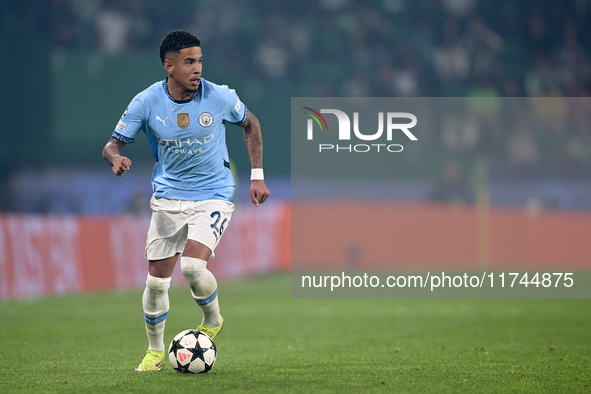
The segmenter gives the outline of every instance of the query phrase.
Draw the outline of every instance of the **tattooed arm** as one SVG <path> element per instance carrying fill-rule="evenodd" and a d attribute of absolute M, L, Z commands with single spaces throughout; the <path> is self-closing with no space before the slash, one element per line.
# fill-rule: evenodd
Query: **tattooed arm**
<path fill-rule="evenodd" d="M 258 120 L 252 112 L 248 111 L 247 117 L 244 123 L 238 125 L 244 129 L 244 136 L 250 159 L 252 169 L 262 169 L 262 157 L 263 149 L 261 128 Z M 251 180 L 250 194 L 253 205 L 257 206 L 265 201 L 269 197 L 270 193 L 263 180 Z"/>
<path fill-rule="evenodd" d="M 122 176 L 130 167 L 132 163 L 130 159 L 126 157 L 121 155 L 122 150 L 126 144 L 112 137 L 105 146 L 102 153 L 103 158 L 109 163 L 112 167 L 113 172 L 118 176 Z"/>

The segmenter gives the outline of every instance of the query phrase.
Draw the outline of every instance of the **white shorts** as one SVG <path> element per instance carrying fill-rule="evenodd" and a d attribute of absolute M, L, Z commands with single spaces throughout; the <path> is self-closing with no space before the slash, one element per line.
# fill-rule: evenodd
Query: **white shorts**
<path fill-rule="evenodd" d="M 230 220 L 235 207 L 233 203 L 221 200 L 186 201 L 152 197 L 150 201 L 150 206 L 153 211 L 146 241 L 145 255 L 148 260 L 159 260 L 168 258 L 183 252 L 187 239 L 195 240 L 207 246 L 211 251 L 211 257 L 215 257 L 214 251 L 220 240 Z"/>

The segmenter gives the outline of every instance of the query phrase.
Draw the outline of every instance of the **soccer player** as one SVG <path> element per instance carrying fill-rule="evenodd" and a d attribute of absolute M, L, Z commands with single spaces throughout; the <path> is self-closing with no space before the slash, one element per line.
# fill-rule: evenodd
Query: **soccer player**
<path fill-rule="evenodd" d="M 122 176 L 129 170 L 132 163 L 129 158 L 121 155 L 122 150 L 142 129 L 148 140 L 150 149 L 156 161 L 152 176 L 153 195 L 150 202 L 152 216 L 146 243 L 145 255 L 149 262 L 147 280 L 142 302 L 149 345 L 146 355 L 136 370 L 141 371 L 161 370 L 165 360 L 164 333 L 165 320 L 169 310 L 168 290 L 175 265 L 180 255 L 180 268 L 190 287 L 192 295 L 202 311 L 203 319 L 197 329 L 214 338 L 223 327 L 223 319 L 220 315 L 216 279 L 207 268 L 207 264 L 227 227 L 234 209 L 233 196 L 236 185 L 230 167 L 225 138 L 225 121 L 244 128 L 244 136 L 251 162 L 251 179 L 250 196 L 253 203 L 257 207 L 269 197 L 270 193 L 264 182 L 262 163 L 262 138 L 259 120 L 245 106 L 233 90 L 224 85 L 218 85 L 201 78 L 203 57 L 199 39 L 187 31 L 172 31 L 165 36 L 160 45 L 159 56 L 168 76 L 165 80 L 157 82 L 135 96 L 125 111 L 103 151 L 103 156 L 117 176 Z"/>

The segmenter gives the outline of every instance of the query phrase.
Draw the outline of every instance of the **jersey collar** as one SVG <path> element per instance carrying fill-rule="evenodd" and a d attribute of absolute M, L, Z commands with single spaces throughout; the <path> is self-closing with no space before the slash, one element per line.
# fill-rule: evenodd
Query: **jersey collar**
<path fill-rule="evenodd" d="M 192 97 L 188 99 L 182 100 L 177 100 L 172 97 L 168 90 L 167 84 L 168 76 L 166 79 L 162 81 L 162 85 L 165 92 L 169 99 L 175 103 L 180 104 L 187 103 L 191 101 L 197 97 L 200 93 L 202 89 L 203 79 L 201 79 L 198 89 Z"/>

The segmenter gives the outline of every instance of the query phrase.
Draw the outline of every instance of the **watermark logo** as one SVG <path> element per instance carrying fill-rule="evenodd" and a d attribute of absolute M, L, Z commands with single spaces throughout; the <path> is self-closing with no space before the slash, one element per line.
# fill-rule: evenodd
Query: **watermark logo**
<path fill-rule="evenodd" d="M 303 108 L 311 111 L 315 114 L 307 113 L 305 114 L 307 114 L 313 118 L 323 131 L 323 127 L 322 125 L 323 123 L 325 127 L 328 132 L 328 127 L 326 121 L 322 115 L 320 113 L 313 109 L 308 107 L 303 107 Z M 307 136 L 308 141 L 313 139 L 313 126 L 312 119 L 308 119 Z M 322 121 L 322 123 L 320 122 L 319 117 Z"/>
<path fill-rule="evenodd" d="M 336 109 L 321 109 L 318 111 L 308 107 L 302 107 L 312 112 L 303 112 L 311 117 L 307 122 L 307 140 L 314 140 L 314 134 L 315 122 L 322 132 L 325 128 L 328 132 L 328 126 L 326 121 L 322 114 L 331 114 L 336 116 L 338 123 L 338 141 L 350 141 L 355 139 L 363 141 L 376 141 L 382 139 L 385 131 L 386 141 L 392 141 L 395 132 L 402 132 L 409 140 L 414 141 L 418 140 L 414 134 L 409 130 L 417 125 L 417 119 L 414 114 L 405 112 L 378 112 L 378 130 L 372 133 L 361 132 L 359 125 L 359 112 L 353 112 L 353 123 L 346 112 Z M 333 151 L 338 152 L 343 151 L 363 153 L 368 152 L 372 150 L 394 152 L 402 152 L 403 146 L 399 144 L 374 143 L 370 144 L 354 144 L 344 145 L 323 143 L 319 145 L 319 152 L 328 151 Z M 401 119 L 406 119 L 408 122 L 400 122 Z"/>

